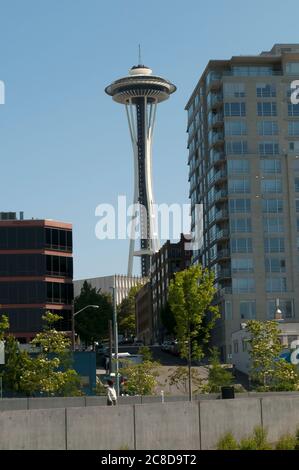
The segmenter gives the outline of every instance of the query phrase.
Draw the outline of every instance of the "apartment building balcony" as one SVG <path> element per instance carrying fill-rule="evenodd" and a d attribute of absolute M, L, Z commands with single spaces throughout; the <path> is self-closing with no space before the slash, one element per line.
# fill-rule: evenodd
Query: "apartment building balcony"
<path fill-rule="evenodd" d="M 223 95 L 221 94 L 213 94 L 207 101 L 208 110 L 209 109 L 216 109 L 216 110 L 222 107 L 223 105 Z"/>
<path fill-rule="evenodd" d="M 210 161 L 214 166 L 218 166 L 220 164 L 224 164 L 222 163 L 226 161 L 226 157 L 224 152 L 218 151 L 217 152 L 213 152 L 213 153 L 211 156 Z"/>
<path fill-rule="evenodd" d="M 216 128 L 223 127 L 224 125 L 224 117 L 222 113 L 217 113 L 212 116 L 212 118 L 209 123 L 209 127 Z"/>
<path fill-rule="evenodd" d="M 215 194 L 214 199 L 215 203 L 218 203 L 227 200 L 228 196 L 228 191 L 225 189 L 221 189 Z"/>
<path fill-rule="evenodd" d="M 222 268 L 217 271 L 216 276 L 215 275 L 216 280 L 230 279 L 231 277 L 231 269 L 229 268 Z"/>

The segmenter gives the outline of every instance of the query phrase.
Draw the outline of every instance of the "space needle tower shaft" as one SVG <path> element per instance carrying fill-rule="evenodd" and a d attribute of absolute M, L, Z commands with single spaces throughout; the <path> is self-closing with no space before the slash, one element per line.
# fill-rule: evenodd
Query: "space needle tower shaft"
<path fill-rule="evenodd" d="M 168 81 L 160 77 L 152 75 L 151 69 L 140 64 L 131 68 L 128 76 L 115 81 L 105 89 L 106 93 L 111 96 L 117 102 L 125 105 L 133 151 L 134 163 L 134 190 L 133 203 L 136 210 L 132 216 L 128 268 L 128 275 L 132 276 L 134 255 L 141 257 L 141 276 L 148 276 L 150 269 L 150 260 L 153 253 L 157 252 L 160 248 L 156 214 L 155 215 L 152 176 L 152 147 L 153 133 L 156 115 L 157 104 L 165 100 L 176 90 L 175 86 Z M 135 233 L 137 217 L 137 211 L 139 216 L 140 236 L 140 247 L 135 247 Z"/>

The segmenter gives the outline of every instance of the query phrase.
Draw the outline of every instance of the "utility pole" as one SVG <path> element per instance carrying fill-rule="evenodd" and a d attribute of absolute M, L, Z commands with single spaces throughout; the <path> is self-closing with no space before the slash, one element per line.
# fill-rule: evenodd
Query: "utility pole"
<path fill-rule="evenodd" d="M 119 369 L 118 348 L 118 329 L 117 318 L 116 297 L 116 280 L 114 275 L 113 297 L 113 312 L 114 332 L 114 342 L 115 362 L 115 367 L 116 387 L 116 391 L 118 397 L 119 395 Z"/>
<path fill-rule="evenodd" d="M 109 320 L 109 373 L 110 375 L 113 369 L 112 365 L 113 347 L 113 337 L 112 324 L 112 320 Z"/>

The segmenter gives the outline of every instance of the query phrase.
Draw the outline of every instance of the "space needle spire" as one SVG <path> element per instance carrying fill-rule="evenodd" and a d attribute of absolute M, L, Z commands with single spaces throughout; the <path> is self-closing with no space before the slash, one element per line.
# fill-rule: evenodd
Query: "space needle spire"
<path fill-rule="evenodd" d="M 163 78 L 153 75 L 151 69 L 141 64 L 141 49 L 139 44 L 139 64 L 131 68 L 128 76 L 117 80 L 105 88 L 105 92 L 112 97 L 115 102 L 125 105 L 133 150 L 134 164 L 134 193 L 133 204 L 139 207 L 139 216 L 141 232 L 139 248 L 135 246 L 134 223 L 132 223 L 132 234 L 130 241 L 128 268 L 128 276 L 132 275 L 133 267 L 133 260 L 135 256 L 141 257 L 141 276 L 147 276 L 150 271 L 150 261 L 152 254 L 158 251 L 160 247 L 157 225 L 154 208 L 154 201 L 152 179 L 152 144 L 157 104 L 169 98 L 170 94 L 176 91 L 176 87 L 171 83 Z M 132 222 L 136 219 L 133 215 Z"/>

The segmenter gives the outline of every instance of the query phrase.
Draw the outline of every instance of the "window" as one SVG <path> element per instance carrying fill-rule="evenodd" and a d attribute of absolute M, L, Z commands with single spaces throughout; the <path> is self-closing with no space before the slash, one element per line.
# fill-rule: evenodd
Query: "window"
<path fill-rule="evenodd" d="M 288 116 L 293 117 L 293 116 L 298 117 L 299 115 L 299 104 L 294 104 L 288 103 Z"/>
<path fill-rule="evenodd" d="M 299 172 L 299 157 L 296 156 L 296 159 L 293 160 L 293 170 L 297 172 L 298 170 Z"/>
<path fill-rule="evenodd" d="M 253 278 L 233 278 L 232 281 L 233 293 L 251 293 L 255 291 L 255 282 Z"/>
<path fill-rule="evenodd" d="M 232 272 L 235 273 L 243 273 L 241 272 L 248 273 L 253 272 L 253 260 L 250 258 L 232 258 L 231 262 Z"/>
<path fill-rule="evenodd" d="M 232 253 L 252 253 L 252 239 L 250 238 L 231 238 L 231 249 Z"/>
<path fill-rule="evenodd" d="M 251 210 L 251 203 L 250 199 L 231 199 L 229 202 L 229 209 L 231 213 L 249 213 Z"/>
<path fill-rule="evenodd" d="M 243 178 L 241 179 L 229 179 L 228 184 L 228 189 L 229 193 L 249 193 L 250 191 L 250 182 L 248 178 Z"/>
<path fill-rule="evenodd" d="M 237 354 L 238 352 L 238 341 L 236 341 L 238 340 L 234 341 L 233 345 L 234 347 L 234 353 Z"/>
<path fill-rule="evenodd" d="M 260 116 L 277 116 L 277 106 L 275 102 L 258 102 L 257 105 L 257 115 Z"/>
<path fill-rule="evenodd" d="M 240 315 L 241 319 L 255 319 L 256 317 L 256 305 L 255 301 L 249 300 L 245 301 L 240 301 Z"/>
<path fill-rule="evenodd" d="M 261 181 L 261 189 L 262 193 L 281 193 L 282 191 L 282 182 L 281 178 L 276 178 L 278 179 L 265 179 Z"/>
<path fill-rule="evenodd" d="M 245 351 L 246 353 L 247 349 L 248 340 L 247 340 L 243 338 L 242 341 L 242 349 L 244 353 Z"/>
<path fill-rule="evenodd" d="M 260 160 L 260 164 L 261 172 L 264 173 L 273 173 L 273 174 L 277 173 L 281 173 L 281 161 L 277 159 L 262 159 Z"/>
<path fill-rule="evenodd" d="M 229 174 L 240 174 L 244 173 L 248 174 L 250 170 L 250 168 L 249 161 L 244 159 L 241 160 L 228 160 L 227 163 L 227 169 Z"/>
<path fill-rule="evenodd" d="M 243 83 L 239 83 L 233 82 L 235 83 L 224 83 L 223 85 L 223 89 L 224 97 L 227 98 L 233 97 L 234 98 L 241 98 L 246 96 L 245 89 L 245 84 Z"/>
<path fill-rule="evenodd" d="M 299 192 L 299 177 L 296 177 L 295 180 L 295 192 Z"/>
<path fill-rule="evenodd" d="M 270 257 L 266 257 L 265 260 L 265 268 L 266 272 L 273 273 L 280 273 L 278 272 L 284 273 L 286 270 L 286 266 L 285 259 L 279 258 Z"/>
<path fill-rule="evenodd" d="M 296 221 L 297 223 L 297 231 L 299 231 L 299 219 L 298 217 Z"/>
<path fill-rule="evenodd" d="M 263 98 L 276 97 L 276 88 L 275 84 L 257 83 L 256 86 L 256 93 L 258 98 Z"/>
<path fill-rule="evenodd" d="M 231 103 L 225 103 L 224 108 L 224 115 L 227 117 L 242 116 L 246 116 L 246 105 L 243 101 L 242 103 L 238 102 L 233 102 Z"/>
<path fill-rule="evenodd" d="M 298 75 L 299 73 L 299 62 L 290 62 L 286 64 L 286 73 L 289 75 Z"/>
<path fill-rule="evenodd" d="M 288 135 L 291 136 L 299 136 L 299 121 L 292 121 L 288 122 Z"/>
<path fill-rule="evenodd" d="M 239 154 L 244 154 L 248 153 L 248 146 L 247 141 L 228 141 L 226 144 L 226 153 L 227 155 L 232 154 L 234 155 Z"/>
<path fill-rule="evenodd" d="M 273 142 L 269 141 L 271 142 L 259 142 L 258 147 L 260 156 L 261 155 L 275 155 L 279 154 L 279 146 L 278 142 Z"/>
<path fill-rule="evenodd" d="M 284 277 L 275 277 L 273 278 L 267 278 L 266 281 L 266 291 L 269 292 L 285 292 L 287 291 L 286 278 Z"/>
<path fill-rule="evenodd" d="M 232 67 L 232 72 L 233 76 L 269 76 L 273 74 L 273 70 L 272 67 L 264 66 L 249 66 L 245 65 L 243 66 L 238 66 Z"/>
<path fill-rule="evenodd" d="M 232 302 L 230 301 L 225 301 L 225 319 L 228 320 L 232 320 Z"/>
<path fill-rule="evenodd" d="M 264 231 L 267 233 L 283 233 L 284 231 L 284 222 L 282 217 L 264 217 Z"/>
<path fill-rule="evenodd" d="M 293 318 L 294 316 L 293 301 L 291 300 L 279 299 L 279 308 L 282 312 L 282 314 L 283 318 L 287 319 L 288 318 Z M 276 300 L 272 299 L 267 301 L 267 315 L 268 319 L 273 319 L 275 318 L 276 304 Z"/>
<path fill-rule="evenodd" d="M 299 199 L 297 199 L 295 200 L 296 208 L 296 212 L 299 213 Z"/>
<path fill-rule="evenodd" d="M 294 142 L 289 142 L 289 151 L 292 153 L 297 152 L 295 153 L 299 152 L 299 141 L 292 141 Z"/>
<path fill-rule="evenodd" d="M 284 240 L 283 238 L 275 237 L 266 237 L 264 241 L 264 248 L 266 253 L 274 253 L 283 252 L 285 251 Z"/>
<path fill-rule="evenodd" d="M 225 135 L 227 136 L 231 136 L 246 135 L 247 133 L 246 121 L 226 121 L 225 124 Z"/>
<path fill-rule="evenodd" d="M 251 224 L 251 219 L 249 218 L 231 218 L 230 221 L 230 229 L 231 233 L 237 233 L 235 232 L 245 233 L 249 233 L 252 231 Z"/>
<path fill-rule="evenodd" d="M 258 121 L 257 126 L 258 135 L 263 136 L 278 135 L 278 123 L 275 121 Z"/>
<path fill-rule="evenodd" d="M 279 213 L 283 212 L 283 200 L 279 199 L 263 199 L 262 204 L 263 208 L 263 212 L 274 213 Z M 299 210 L 299 206 L 298 204 L 298 208 Z"/>

